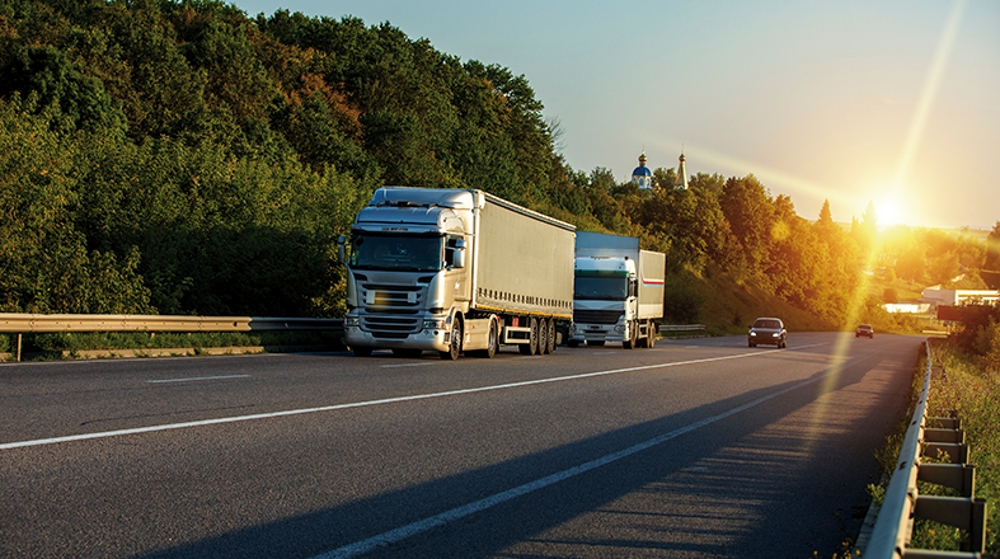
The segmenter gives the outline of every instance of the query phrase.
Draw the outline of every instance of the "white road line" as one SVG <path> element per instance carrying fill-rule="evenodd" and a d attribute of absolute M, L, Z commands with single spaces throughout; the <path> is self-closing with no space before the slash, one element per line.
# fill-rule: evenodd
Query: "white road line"
<path fill-rule="evenodd" d="M 164 383 L 173 383 L 225 379 L 244 378 L 249 378 L 252 376 L 248 374 L 242 374 L 240 375 L 212 376 L 200 377 L 175 378 L 171 379 L 148 380 L 147 383 L 153 384 Z"/>
<path fill-rule="evenodd" d="M 828 376 L 839 373 L 842 368 L 834 367 L 831 371 L 821 376 L 809 379 L 761 397 L 721 413 L 690 424 L 624 449 L 513 488 L 444 512 L 313 557 L 312 559 L 346 559 L 367 553 L 379 548 L 391 545 L 412 537 L 519 497 L 641 452 L 756 406 L 787 393 L 817 382 Z"/>
<path fill-rule="evenodd" d="M 382 365 L 381 368 L 393 368 L 410 367 L 427 366 L 432 365 L 436 363 L 435 361 L 425 361 L 427 362 L 406 363 L 400 364 Z"/>
<path fill-rule="evenodd" d="M 555 377 L 488 386 L 398 397 L 317 407 L 212 419 L 91 433 L 6 443 L 0 443 L 0 450 L 4 450 L 86 440 L 188 428 L 315 413 L 429 399 L 507 389 L 640 371 L 759 356 L 779 351 L 790 351 L 776 349 L 718 357 L 640 366 L 585 373 L 561 377 Z M 829 345 L 824 343 L 810 346 L 799 346 L 795 349 L 825 345 Z"/>

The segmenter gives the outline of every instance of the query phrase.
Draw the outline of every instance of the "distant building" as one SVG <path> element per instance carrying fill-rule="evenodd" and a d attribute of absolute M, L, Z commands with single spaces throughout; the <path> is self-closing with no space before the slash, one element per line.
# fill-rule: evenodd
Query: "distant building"
<path fill-rule="evenodd" d="M 646 166 L 647 159 L 644 150 L 638 158 L 639 164 L 640 165 L 633 170 L 631 181 L 641 189 L 647 190 L 652 188 L 655 180 L 651 171 Z"/>
<path fill-rule="evenodd" d="M 928 303 L 889 303 L 881 305 L 889 314 L 928 314 L 931 310 L 931 305 Z"/>
<path fill-rule="evenodd" d="M 675 189 L 687 190 L 689 186 L 685 163 L 686 159 L 682 149 L 682 151 L 679 157 L 679 163 L 674 185 Z"/>
<path fill-rule="evenodd" d="M 939 306 L 959 306 L 965 304 L 977 304 L 996 305 L 1000 297 L 1000 293 L 996 290 L 972 290 L 950 289 L 939 289 L 929 288 L 923 290 L 921 296 L 920 300 L 929 304 Z"/>

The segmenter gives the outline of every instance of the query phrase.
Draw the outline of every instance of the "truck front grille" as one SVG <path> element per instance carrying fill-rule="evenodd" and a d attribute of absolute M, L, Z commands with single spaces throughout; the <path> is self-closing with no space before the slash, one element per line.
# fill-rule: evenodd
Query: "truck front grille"
<path fill-rule="evenodd" d="M 424 286 L 406 286 L 378 285 L 362 283 L 360 295 L 366 312 L 361 315 L 361 328 L 378 338 L 402 339 L 421 330 L 422 321 L 417 313 L 422 306 L 425 295 Z"/>
<path fill-rule="evenodd" d="M 424 294 L 424 289 L 420 286 L 377 286 L 369 284 L 361 284 L 361 296 L 366 308 L 383 310 L 394 309 L 420 309 Z"/>
<path fill-rule="evenodd" d="M 573 319 L 575 323 L 584 324 L 616 324 L 625 311 L 617 310 L 587 310 L 575 309 L 573 315 Z"/>
<path fill-rule="evenodd" d="M 420 331 L 421 323 L 421 319 L 417 316 L 412 317 L 393 315 L 381 316 L 377 314 L 368 314 L 361 317 L 362 328 L 378 338 L 384 338 L 401 339 Z"/>

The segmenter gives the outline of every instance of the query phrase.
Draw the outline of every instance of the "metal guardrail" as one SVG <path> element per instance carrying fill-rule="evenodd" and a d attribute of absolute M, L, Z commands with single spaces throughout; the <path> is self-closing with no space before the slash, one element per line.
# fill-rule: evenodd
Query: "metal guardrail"
<path fill-rule="evenodd" d="M 960 420 L 956 418 L 926 418 L 932 368 L 929 342 L 926 347 L 927 361 L 923 386 L 911 421 L 907 430 L 894 473 L 891 478 L 873 529 L 863 553 L 864 559 L 925 559 L 941 557 L 978 557 L 984 551 L 987 513 L 985 500 L 975 498 L 975 466 L 969 463 L 970 458 Z M 965 530 L 969 537 L 961 552 L 949 552 L 908 548 L 912 535 L 913 521 L 918 517 L 932 520 Z M 917 484 L 918 480 L 951 487 L 959 491 L 962 497 L 920 496 Z M 947 457 L 951 463 L 921 463 L 922 453 Z"/>
<path fill-rule="evenodd" d="M 172 315 L 109 315 L 0 313 L 0 333 L 17 333 L 17 359 L 20 360 L 21 334 L 26 333 L 86 332 L 249 332 L 272 331 L 343 331 L 342 318 L 255 317 L 243 316 L 215 317 Z"/>
<path fill-rule="evenodd" d="M 38 314 L 0 313 L 0 333 L 98 332 L 121 332 L 140 331 L 163 332 L 231 332 L 261 331 L 342 330 L 342 319 L 299 318 L 285 317 L 250 317 L 246 316 L 212 317 L 173 315 L 112 315 Z"/>
<path fill-rule="evenodd" d="M 702 331 L 706 329 L 706 326 L 702 324 L 678 325 L 668 325 L 664 324 L 659 327 L 659 332 L 677 332 L 698 331 Z"/>

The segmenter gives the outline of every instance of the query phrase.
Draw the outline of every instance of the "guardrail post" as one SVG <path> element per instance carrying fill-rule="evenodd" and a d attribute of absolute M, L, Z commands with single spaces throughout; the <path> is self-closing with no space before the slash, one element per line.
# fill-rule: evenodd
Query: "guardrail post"
<path fill-rule="evenodd" d="M 952 464 L 956 464 L 967 463 L 970 458 L 970 453 L 967 445 L 963 444 L 935 442 L 929 442 L 924 445 L 924 454 L 935 459 L 942 454 L 947 456 Z"/>
<path fill-rule="evenodd" d="M 981 553 L 985 550 L 986 501 L 983 499 L 929 496 L 918 496 L 913 514 L 918 517 L 938 522 L 964 530 L 969 534 L 969 541 L 962 546 L 962 550 Z"/>
<path fill-rule="evenodd" d="M 963 497 L 972 497 L 975 493 L 975 466 L 968 464 L 920 464 L 918 471 L 918 480 L 952 488 L 959 492 Z"/>
<path fill-rule="evenodd" d="M 22 351 L 22 334 L 17 332 L 16 351 L 16 361 L 19 362 L 21 361 Z"/>

